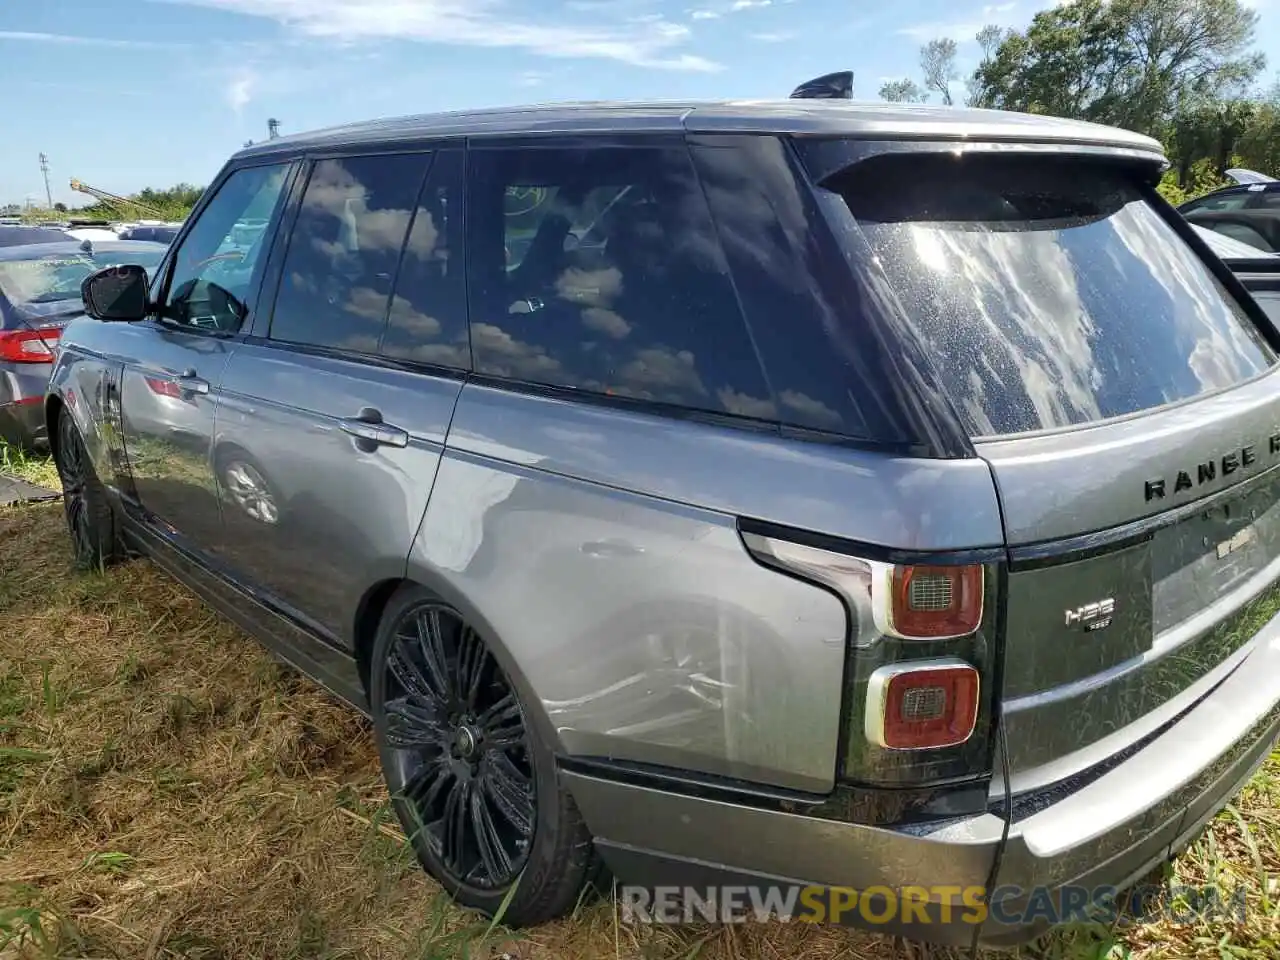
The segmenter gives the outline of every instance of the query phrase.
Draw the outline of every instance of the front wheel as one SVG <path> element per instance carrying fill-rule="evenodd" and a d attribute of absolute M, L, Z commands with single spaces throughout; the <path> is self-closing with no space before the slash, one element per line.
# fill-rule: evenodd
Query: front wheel
<path fill-rule="evenodd" d="M 383 770 L 396 812 L 423 867 L 460 903 L 494 917 L 506 902 L 501 921 L 513 926 L 536 925 L 572 910 L 585 885 L 597 879 L 599 868 L 591 839 L 570 796 L 559 784 L 552 751 L 538 734 L 517 691 L 476 629 L 457 611 L 420 586 L 408 584 L 391 600 L 375 640 L 370 673 L 370 699 Z"/>
<path fill-rule="evenodd" d="M 78 427 L 69 412 L 63 408 L 58 415 L 55 463 L 62 486 L 64 511 L 72 543 L 74 565 L 80 569 L 99 569 L 126 557 L 117 516 L 110 503 L 105 489 L 97 476 Z"/>

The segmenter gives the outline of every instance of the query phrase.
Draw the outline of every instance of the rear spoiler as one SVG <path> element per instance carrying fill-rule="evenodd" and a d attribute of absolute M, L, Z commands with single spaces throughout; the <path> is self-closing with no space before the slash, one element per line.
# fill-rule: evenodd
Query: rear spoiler
<path fill-rule="evenodd" d="M 794 99 L 852 99 L 854 72 L 850 71 L 840 71 L 827 74 L 807 81 L 796 87 L 789 96 Z"/>

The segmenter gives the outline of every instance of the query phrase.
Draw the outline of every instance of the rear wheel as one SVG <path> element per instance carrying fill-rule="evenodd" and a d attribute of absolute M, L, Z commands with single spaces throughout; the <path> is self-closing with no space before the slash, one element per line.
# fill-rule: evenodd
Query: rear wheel
<path fill-rule="evenodd" d="M 420 586 L 409 585 L 392 598 L 378 632 L 371 661 L 370 698 L 383 769 L 398 816 L 424 868 L 461 904 L 495 916 L 510 893 L 501 921 L 516 927 L 544 922 L 572 910 L 585 885 L 599 874 L 591 839 L 571 798 L 559 783 L 551 749 L 538 734 L 514 686 L 474 627 L 457 611 Z"/>
<path fill-rule="evenodd" d="M 117 517 L 109 502 L 106 491 L 96 474 L 78 427 L 69 412 L 64 409 L 59 413 L 57 425 L 57 440 L 55 461 L 62 487 L 64 511 L 72 543 L 74 565 L 81 569 L 98 569 L 126 557 Z"/>

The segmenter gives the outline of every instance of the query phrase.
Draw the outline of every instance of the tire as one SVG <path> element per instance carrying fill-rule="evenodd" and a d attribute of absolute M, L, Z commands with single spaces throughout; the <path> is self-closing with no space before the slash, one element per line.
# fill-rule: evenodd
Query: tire
<path fill-rule="evenodd" d="M 97 476 L 78 427 L 69 412 L 64 409 L 59 412 L 55 462 L 62 486 L 64 511 L 72 544 L 74 567 L 83 570 L 101 569 L 127 558 L 118 518 L 112 507 L 105 489 Z"/>
<path fill-rule="evenodd" d="M 514 927 L 537 925 L 572 911 L 587 884 L 599 886 L 603 873 L 590 836 L 570 795 L 559 783 L 552 750 L 529 720 L 527 707 L 477 631 L 458 612 L 421 586 L 408 583 L 393 596 L 379 625 L 371 658 L 370 701 L 382 766 L 395 810 L 422 866 L 459 904 L 474 909 Z"/>

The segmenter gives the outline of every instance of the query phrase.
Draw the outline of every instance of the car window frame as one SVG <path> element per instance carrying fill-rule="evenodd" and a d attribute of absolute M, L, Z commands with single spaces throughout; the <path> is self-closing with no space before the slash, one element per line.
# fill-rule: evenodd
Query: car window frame
<path fill-rule="evenodd" d="M 227 340 L 241 340 L 248 337 L 261 307 L 261 297 L 282 222 L 297 185 L 300 158 L 290 155 L 268 155 L 229 162 L 205 191 L 168 248 L 155 274 L 149 293 L 149 320 L 164 330 Z M 178 254 L 198 221 L 230 179 L 244 170 L 281 165 L 286 168 L 281 196 L 265 229 L 267 245 L 262 254 L 262 270 L 254 269 L 257 274 L 248 296 L 248 315 L 236 331 L 212 330 L 174 323 L 161 316 L 160 309 L 167 299 Z"/>
<path fill-rule="evenodd" d="M 276 227 L 276 234 L 258 295 L 258 309 L 254 311 L 252 328 L 247 338 L 252 344 L 301 353 L 406 368 L 414 368 L 428 366 L 392 357 L 323 345 L 272 339 L 270 333 L 283 276 L 283 267 L 288 254 L 306 190 L 316 165 L 324 161 L 404 155 L 423 155 L 428 160 L 415 196 L 415 207 L 431 174 L 437 152 L 450 147 L 465 149 L 465 141 L 441 139 L 388 143 L 358 143 L 306 152 L 298 158 L 299 165 L 288 202 Z M 408 236 L 407 232 L 398 255 L 390 289 L 395 294 Z M 439 366 L 442 375 L 461 376 L 467 372 Z"/>
<path fill-rule="evenodd" d="M 703 192 L 702 175 L 689 150 L 689 137 L 683 132 L 609 133 L 600 134 L 520 133 L 468 139 L 464 180 L 464 247 L 467 260 L 468 306 L 468 332 L 472 345 L 472 369 L 469 382 L 518 395 L 539 396 L 633 413 L 781 436 L 782 429 L 778 417 L 761 418 L 649 399 L 593 391 L 549 383 L 508 378 L 484 372 L 477 368 L 472 327 L 476 320 L 473 310 L 471 259 L 474 223 L 471 218 L 471 198 L 475 183 L 472 157 L 479 152 L 573 150 L 678 149 L 688 155 L 689 169 L 697 185 L 709 227 L 716 241 L 727 284 L 732 292 L 735 312 L 762 382 L 773 398 L 766 368 L 759 355 L 748 318 L 738 297 L 737 288 L 714 215 Z"/>

